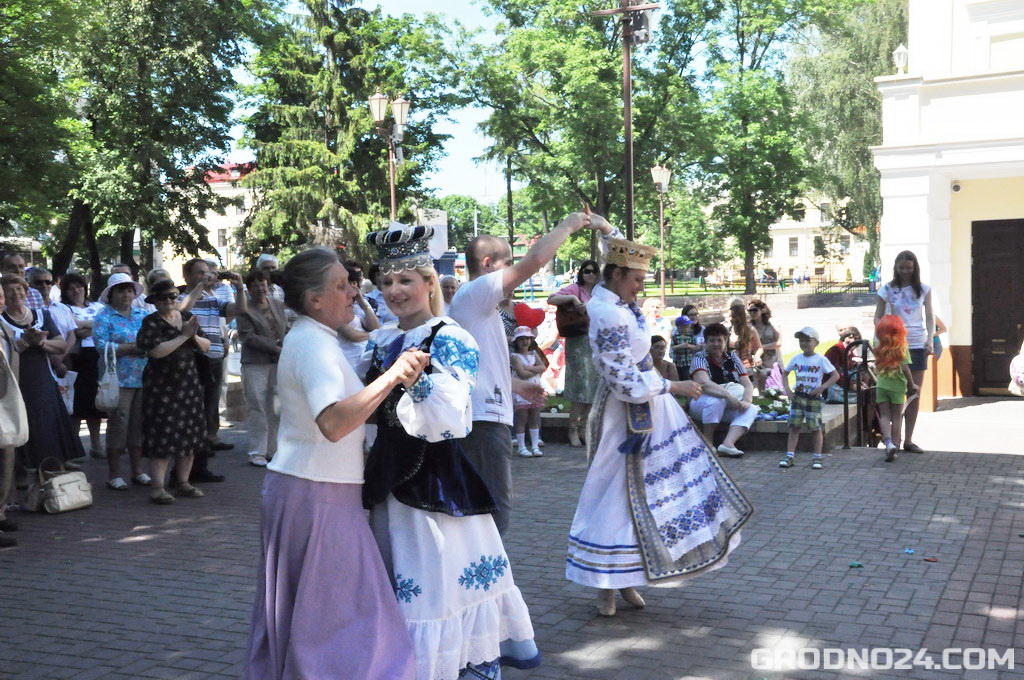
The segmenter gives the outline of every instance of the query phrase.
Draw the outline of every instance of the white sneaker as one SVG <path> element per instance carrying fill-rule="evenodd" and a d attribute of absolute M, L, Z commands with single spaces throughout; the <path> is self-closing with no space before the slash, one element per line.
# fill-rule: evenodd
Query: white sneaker
<path fill-rule="evenodd" d="M 260 454 L 249 454 L 249 464 L 255 466 L 259 467 L 263 467 L 267 466 L 268 462 L 264 456 Z"/>
<path fill-rule="evenodd" d="M 722 444 L 717 447 L 717 452 L 721 455 L 728 457 L 742 457 L 745 453 L 737 448 L 728 446 Z"/>
<path fill-rule="evenodd" d="M 532 450 L 532 456 L 535 457 L 541 457 L 544 455 L 542 451 L 538 448 L 538 445 L 535 445 Z"/>
<path fill-rule="evenodd" d="M 534 455 L 529 449 L 524 446 L 519 448 L 517 452 L 519 456 L 524 457 L 533 457 Z"/>

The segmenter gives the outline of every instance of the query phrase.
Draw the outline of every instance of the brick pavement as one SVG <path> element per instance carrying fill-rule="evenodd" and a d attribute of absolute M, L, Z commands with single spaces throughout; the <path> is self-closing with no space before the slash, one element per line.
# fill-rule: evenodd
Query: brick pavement
<path fill-rule="evenodd" d="M 507 545 L 518 582 L 531 609 L 546 664 L 532 672 L 506 671 L 506 679 L 581 678 L 633 680 L 804 678 L 1020 678 L 1015 672 L 862 671 L 772 672 L 751 670 L 750 653 L 754 647 L 993 647 L 1024 646 L 1021 566 L 1024 558 L 1024 456 L 943 453 L 903 456 L 893 465 L 883 463 L 879 452 L 860 449 L 833 452 L 824 471 L 811 471 L 805 455 L 792 470 L 777 469 L 777 453 L 756 454 L 724 462 L 758 508 L 728 566 L 677 588 L 647 589 L 645 611 L 622 610 L 613 620 L 596 617 L 590 592 L 563 579 L 566 535 L 586 467 L 580 451 L 552 445 L 543 459 L 515 459 L 516 513 Z M 235 678 L 240 674 L 257 556 L 258 489 L 262 471 L 244 464 L 237 452 L 221 452 L 212 466 L 230 476 L 224 485 L 206 485 L 207 497 L 160 508 L 148 503 L 143 489 L 117 493 L 98 486 L 94 508 L 61 516 L 19 515 L 21 547 L 0 552 L 0 679 L 67 678 Z M 101 463 L 88 463 L 93 482 L 103 479 Z M 240 429 L 225 435 L 238 443 Z"/>

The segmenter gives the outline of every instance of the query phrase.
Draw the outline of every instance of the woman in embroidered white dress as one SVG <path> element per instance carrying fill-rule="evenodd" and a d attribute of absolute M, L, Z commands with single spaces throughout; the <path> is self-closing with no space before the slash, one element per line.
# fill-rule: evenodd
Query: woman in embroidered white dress
<path fill-rule="evenodd" d="M 449 317 L 441 316 L 443 297 L 426 248 L 432 228 L 392 226 L 392 230 L 369 235 L 370 241 L 382 249 L 381 291 L 389 309 L 398 316 L 398 323 L 372 332 L 361 364 L 370 380 L 406 351 L 417 348 L 430 354 L 430 364 L 411 389 L 396 389 L 376 411 L 378 434 L 367 460 L 363 505 L 372 510 L 371 522 L 415 646 L 418 679 L 499 678 L 502 664 L 523 668 L 533 668 L 541 662 L 527 608 L 512 576 L 509 562 L 491 514 L 494 500 L 460 446 L 472 423 L 470 395 L 478 371 L 479 351 L 474 338 Z"/>
<path fill-rule="evenodd" d="M 601 216 L 590 217 L 602 232 L 607 258 L 603 281 L 587 306 L 591 321 L 589 334 L 594 362 L 601 379 L 588 425 L 591 462 L 570 532 L 566 577 L 573 582 L 598 589 L 597 612 L 608 617 L 615 614 L 615 589 L 632 605 L 642 608 L 645 603 L 634 587 L 678 580 L 724 565 L 729 552 L 739 544 L 739 530 L 753 509 L 715 459 L 712 451 L 674 397 L 699 397 L 701 386 L 691 381 L 669 381 L 659 376 L 648 353 L 652 331 L 636 303 L 655 249 L 626 241 Z"/>

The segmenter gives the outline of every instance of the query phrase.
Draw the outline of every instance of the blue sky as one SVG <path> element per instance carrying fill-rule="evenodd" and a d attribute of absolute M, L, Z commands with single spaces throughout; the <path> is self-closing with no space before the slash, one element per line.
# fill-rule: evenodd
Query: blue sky
<path fill-rule="evenodd" d="M 438 125 L 438 131 L 452 136 L 445 147 L 445 155 L 438 164 L 438 169 L 425 183 L 439 195 L 462 194 L 472 196 L 478 200 L 488 203 L 496 201 L 504 192 L 504 179 L 499 167 L 489 163 L 476 163 L 473 159 L 481 155 L 488 144 L 487 139 L 476 131 L 476 125 L 486 118 L 487 113 L 484 109 L 460 109 L 453 114 L 453 121 Z M 469 28 L 493 26 L 494 20 L 483 13 L 476 2 L 452 0 L 430 3 L 426 3 L 421 0 L 363 0 L 363 6 L 380 6 L 389 14 L 398 15 L 409 13 L 421 15 L 427 11 L 446 15 L 456 19 Z M 230 154 L 230 161 L 252 160 L 252 154 L 246 149 L 237 149 Z M 233 133 L 239 137 L 242 131 L 240 126 L 233 129 Z"/>

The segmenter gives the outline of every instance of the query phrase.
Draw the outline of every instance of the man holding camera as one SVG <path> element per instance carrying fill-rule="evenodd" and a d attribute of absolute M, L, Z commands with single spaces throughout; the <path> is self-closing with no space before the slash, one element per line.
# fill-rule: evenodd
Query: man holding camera
<path fill-rule="evenodd" d="M 210 350 L 198 356 L 197 366 L 204 389 L 207 441 L 211 450 L 230 450 L 233 445 L 219 441 L 219 402 L 223 382 L 225 351 L 225 339 L 222 333 L 221 318 L 229 322 L 236 314 L 247 311 L 247 302 L 241 276 L 233 272 L 215 272 L 203 259 L 195 258 L 185 263 L 183 268 L 186 284 L 179 300 L 180 311 L 190 311 L 198 320 L 201 329 L 210 342 Z M 207 465 L 208 451 L 204 451 L 195 457 L 190 481 L 203 482 L 222 482 L 225 476 L 209 472 Z M 227 302 L 212 292 L 221 279 L 229 281 L 235 290 L 235 303 Z"/>

